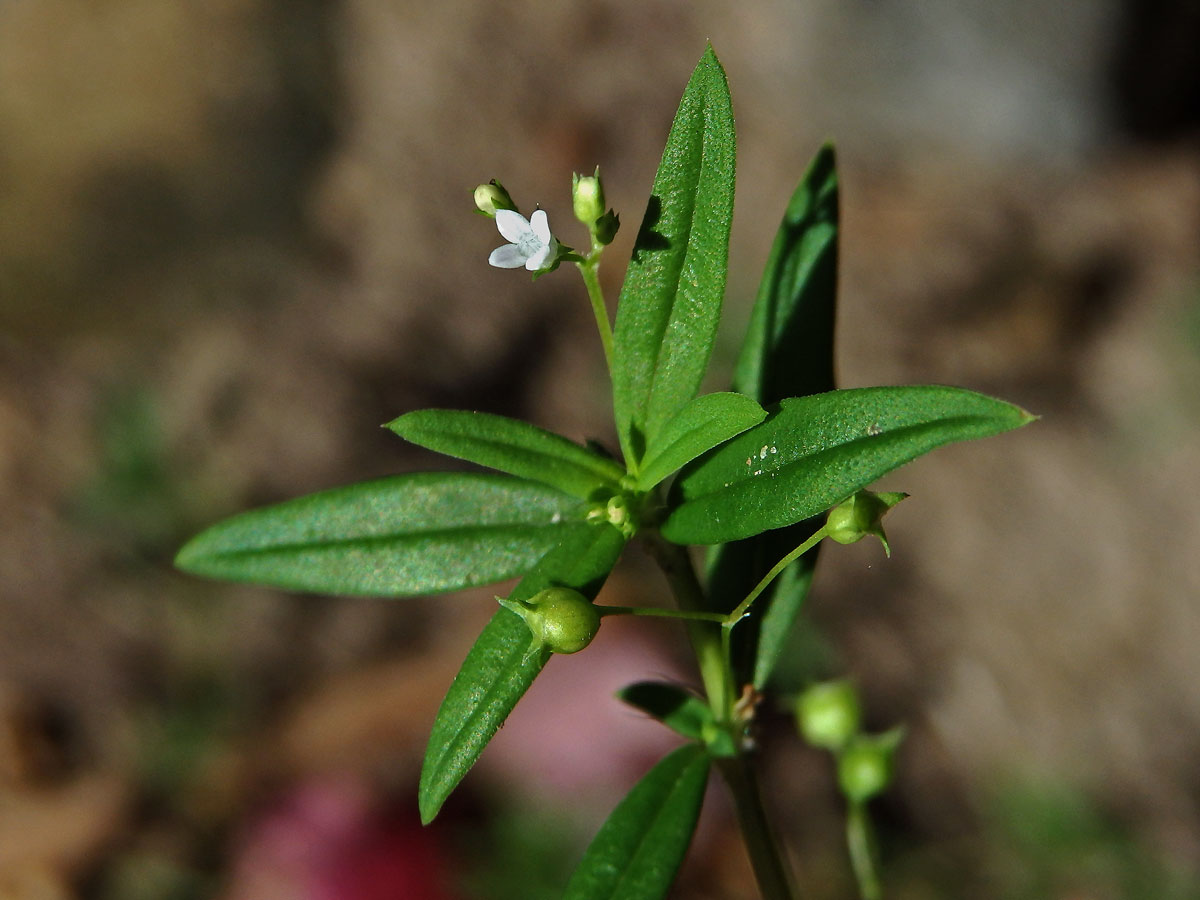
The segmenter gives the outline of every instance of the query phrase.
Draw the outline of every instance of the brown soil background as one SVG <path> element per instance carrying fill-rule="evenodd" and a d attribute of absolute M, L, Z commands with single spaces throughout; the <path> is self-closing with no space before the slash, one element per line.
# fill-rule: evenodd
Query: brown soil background
<path fill-rule="evenodd" d="M 378 427 L 408 409 L 442 405 L 519 415 L 573 437 L 606 438 L 603 363 L 581 287 L 567 270 L 536 282 L 485 265 L 498 236 L 470 207 L 474 184 L 498 176 L 525 208 L 540 202 L 570 243 L 569 173 L 600 167 L 625 224 L 602 273 L 614 298 L 670 118 L 691 67 L 711 38 L 729 74 L 739 129 L 739 179 L 727 311 L 712 384 L 723 384 L 783 202 L 822 139 L 838 139 L 843 203 L 839 375 L 842 385 L 953 382 L 1011 399 L 1044 417 L 1016 434 L 941 451 L 886 480 L 914 496 L 889 519 L 893 559 L 864 544 L 827 553 L 809 611 L 830 666 L 861 683 L 872 727 L 909 726 L 896 789 L 881 809 L 900 896 L 1019 897 L 989 825 L 993 799 L 1011 784 L 1052 785 L 1082 798 L 1130 846 L 1179 871 L 1200 869 L 1200 151 L 1196 128 L 1197 22 L 1187 3 L 1162 4 L 1157 30 L 1112 3 L 897 4 L 531 3 L 227 0 L 195 5 L 145 0 L 0 1 L 0 765 L 0 897 L 288 896 L 248 884 L 236 864 L 257 811 L 291 786 L 337 773 L 408 809 L 428 724 L 462 654 L 491 608 L 491 592 L 402 603 L 290 596 L 190 579 L 171 570 L 173 550 L 199 528 L 247 507 L 435 462 Z M 798 746 L 783 724 L 766 763 L 787 835 L 813 896 L 849 896 L 837 845 L 839 818 L 825 761 Z M 529 746 L 471 777 L 482 798 L 455 815 L 468 822 L 530 797 L 561 811 L 579 797 L 545 787 L 538 752 L 579 760 L 579 782 L 596 785 L 591 824 L 617 796 L 588 766 L 607 765 L 626 784 L 651 757 L 597 764 L 565 738 L 538 739 L 575 696 L 569 689 L 520 726 Z M 753 897 L 718 796 L 678 896 Z M 671 630 L 617 637 L 643 652 L 642 672 L 691 679 Z M 617 604 L 662 589 L 636 553 L 604 599 Z M 1120 898 L 1123 888 L 1067 879 L 1042 896 Z"/>

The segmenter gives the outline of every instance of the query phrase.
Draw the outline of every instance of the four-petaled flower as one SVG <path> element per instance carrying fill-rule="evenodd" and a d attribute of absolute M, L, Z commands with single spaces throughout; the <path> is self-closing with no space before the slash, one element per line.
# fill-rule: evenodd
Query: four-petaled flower
<path fill-rule="evenodd" d="M 509 243 L 494 250 L 487 261 L 493 266 L 503 268 L 516 268 L 523 265 L 529 271 L 536 272 L 549 268 L 554 263 L 558 248 L 557 241 L 550 232 L 547 216 L 544 210 L 538 209 L 533 212 L 529 220 L 513 210 L 495 209 L 495 219 L 498 230 Z"/>

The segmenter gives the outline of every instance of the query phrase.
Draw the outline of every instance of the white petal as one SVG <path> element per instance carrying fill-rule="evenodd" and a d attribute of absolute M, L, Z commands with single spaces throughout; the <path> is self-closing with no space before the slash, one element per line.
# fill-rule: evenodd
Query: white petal
<path fill-rule="evenodd" d="M 493 250 L 488 259 L 490 265 L 501 268 L 518 268 L 526 263 L 527 258 L 515 244 L 507 244 Z"/>
<path fill-rule="evenodd" d="M 525 218 L 515 211 L 497 209 L 495 219 L 498 230 L 505 239 L 515 244 L 530 232 L 530 224 Z"/>
<path fill-rule="evenodd" d="M 551 240 L 551 232 L 548 223 L 548 218 L 546 212 L 541 209 L 537 209 L 532 213 L 529 221 L 529 225 L 533 231 L 543 244 L 549 244 Z"/>
<path fill-rule="evenodd" d="M 547 267 L 552 262 L 557 250 L 557 240 L 551 239 L 550 243 L 543 246 L 528 259 L 525 263 L 525 267 L 530 271 L 537 271 Z"/>

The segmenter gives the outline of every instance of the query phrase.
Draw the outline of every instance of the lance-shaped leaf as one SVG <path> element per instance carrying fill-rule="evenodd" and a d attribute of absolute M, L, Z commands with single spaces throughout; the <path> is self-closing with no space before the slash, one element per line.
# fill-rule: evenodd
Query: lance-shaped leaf
<path fill-rule="evenodd" d="M 523 478 L 544 483 L 581 498 L 589 498 L 598 488 L 615 486 L 626 472 L 617 464 L 561 436 L 521 421 L 486 413 L 437 409 L 411 411 L 385 426 L 407 440 L 423 447 Z"/>
<path fill-rule="evenodd" d="M 627 461 L 639 462 L 647 445 L 654 443 L 661 428 L 696 394 L 708 364 L 716 332 L 726 278 L 728 246 L 734 193 L 735 139 L 731 102 L 724 72 L 710 46 L 694 70 L 674 119 L 619 299 L 614 334 L 614 405 L 619 436 Z"/>
<path fill-rule="evenodd" d="M 675 543 L 702 544 L 736 540 L 795 523 L 821 512 L 894 469 L 937 447 L 956 441 L 989 436 L 1027 424 L 1035 418 L 1016 406 L 957 387 L 909 386 L 843 390 L 783 401 L 777 413 L 700 460 L 676 480 L 675 507 L 662 527 L 662 534 Z"/>
<path fill-rule="evenodd" d="M 732 756 L 737 752 L 733 738 L 729 731 L 718 725 L 710 707 L 700 698 L 676 685 L 663 682 L 644 681 L 629 685 L 619 691 L 617 695 L 623 701 L 657 719 L 680 735 L 705 745 L 711 756 Z"/>
<path fill-rule="evenodd" d="M 548 652 L 530 653 L 531 633 L 521 617 L 503 608 L 495 614 L 472 647 L 440 707 L 434 723 L 422 769 L 419 788 L 419 806 L 423 823 L 431 822 L 450 793 L 470 768 L 546 663 Z M 523 602 L 549 586 L 570 587 L 594 599 L 619 556 L 626 540 L 617 529 L 606 523 L 574 529 L 523 578 L 508 597 Z"/>
<path fill-rule="evenodd" d="M 758 642 L 750 675 L 751 684 L 760 691 L 766 687 L 787 646 L 794 625 L 806 598 L 814 576 L 819 545 L 799 558 L 781 574 L 772 586 L 773 592 L 767 595 L 765 606 L 758 620 Z M 797 546 L 812 535 L 817 525 L 805 527 L 801 524 L 793 527 L 799 529 Z M 776 562 L 786 556 L 785 552 L 777 555 Z"/>
<path fill-rule="evenodd" d="M 834 386 L 833 350 L 837 284 L 839 200 L 834 148 L 827 144 L 816 155 L 789 201 L 770 252 L 734 374 L 734 389 L 769 405 L 786 398 L 830 391 Z"/>
<path fill-rule="evenodd" d="M 706 729 L 715 723 L 712 711 L 700 698 L 676 685 L 663 682 L 646 681 L 634 683 L 623 688 L 616 694 L 622 701 L 649 714 L 683 736 L 696 741 L 704 741 Z"/>
<path fill-rule="evenodd" d="M 662 760 L 641 780 L 613 811 L 592 842 L 565 889 L 564 900 L 661 900 L 667 893 L 690 844 L 698 818 L 705 790 L 710 762 L 703 748 L 694 744 L 677 749 Z"/>
<path fill-rule="evenodd" d="M 734 388 L 767 406 L 787 398 L 825 392 L 834 389 L 834 331 L 837 289 L 839 201 L 835 152 L 829 143 L 819 150 L 788 202 L 767 261 L 734 374 Z M 818 545 L 795 562 L 756 600 L 759 614 L 742 622 L 731 636 L 731 659 L 739 682 L 750 681 L 761 690 L 770 679 L 808 592 L 819 552 Z M 736 606 L 778 560 L 807 539 L 820 524 L 812 520 L 713 548 L 708 560 L 708 594 L 713 608 L 725 612 Z"/>
<path fill-rule="evenodd" d="M 707 451 L 762 421 L 767 414 L 753 399 L 737 393 L 724 392 L 709 394 L 694 398 L 666 423 L 653 442 L 649 444 L 637 475 L 638 489 L 648 490 L 689 462 Z"/>
<path fill-rule="evenodd" d="M 562 540 L 569 530 L 583 528 L 589 504 L 544 485 L 497 475 L 458 473 L 424 473 L 397 476 L 330 490 L 244 513 L 209 528 L 184 546 L 176 558 L 177 567 L 204 576 L 269 585 L 292 590 L 376 596 L 397 596 L 435 593 L 504 580 L 522 574 Z"/>

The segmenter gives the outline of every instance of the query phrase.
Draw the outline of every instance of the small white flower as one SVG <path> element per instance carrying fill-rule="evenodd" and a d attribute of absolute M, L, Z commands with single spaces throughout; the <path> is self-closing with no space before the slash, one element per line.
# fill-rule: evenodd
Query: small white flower
<path fill-rule="evenodd" d="M 538 209 L 533 212 L 529 220 L 513 210 L 496 209 L 495 219 L 498 230 L 509 243 L 494 250 L 487 261 L 493 266 L 503 268 L 516 268 L 522 266 L 533 273 L 542 270 L 553 264 L 559 246 L 549 229 L 547 216 L 544 210 Z"/>

